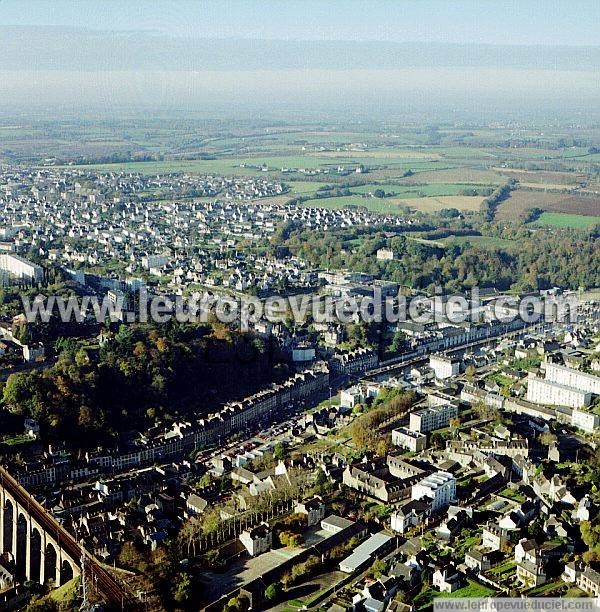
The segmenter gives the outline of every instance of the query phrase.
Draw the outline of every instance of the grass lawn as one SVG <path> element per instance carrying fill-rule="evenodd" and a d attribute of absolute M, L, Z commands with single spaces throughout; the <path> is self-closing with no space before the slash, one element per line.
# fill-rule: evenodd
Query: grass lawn
<path fill-rule="evenodd" d="M 458 537 L 456 542 L 455 542 L 453 554 L 457 557 L 462 558 L 468 550 L 480 543 L 481 539 L 481 535 L 477 533 L 464 538 L 464 539 Z"/>
<path fill-rule="evenodd" d="M 524 502 L 526 499 L 524 495 L 519 492 L 514 490 L 509 487 L 507 487 L 501 491 L 498 495 L 499 495 L 520 503 Z"/>
<path fill-rule="evenodd" d="M 493 575 L 493 576 L 497 577 L 513 572 L 516 567 L 516 563 L 512 559 L 494 567 L 489 570 L 489 574 Z"/>
<path fill-rule="evenodd" d="M 32 438 L 24 434 L 12 436 L 7 436 L 3 437 L 1 441 L 8 446 L 16 446 L 30 443 L 34 440 Z"/>
<path fill-rule="evenodd" d="M 554 227 L 580 229 L 588 229 L 600 223 L 600 216 L 588 216 L 564 213 L 544 212 L 540 216 L 534 223 L 533 225 L 547 226 L 549 225 Z"/>
<path fill-rule="evenodd" d="M 441 593 L 429 586 L 416 595 L 412 602 L 415 610 L 424 610 L 430 608 L 434 599 L 441 598 L 450 598 L 487 597 L 492 596 L 497 592 L 494 590 L 468 578 L 468 584 L 460 589 L 451 593 Z"/>
<path fill-rule="evenodd" d="M 502 387 L 510 387 L 513 383 L 512 379 L 506 376 L 501 373 L 495 373 L 488 376 L 486 380 L 491 380 L 495 382 Z"/>
<path fill-rule="evenodd" d="M 403 199 L 397 200 L 397 204 L 403 204 L 411 207 L 423 212 L 436 212 L 444 209 L 455 208 L 462 211 L 467 211 L 476 212 L 480 210 L 481 203 L 484 198 L 480 196 L 447 195 L 438 196 L 405 198 L 401 196 Z"/>
<path fill-rule="evenodd" d="M 489 587 L 485 586 L 470 579 L 468 579 L 468 584 L 465 586 L 452 593 L 440 593 L 435 596 L 442 598 L 456 598 L 479 597 L 486 597 L 494 595 L 496 591 Z"/>
<path fill-rule="evenodd" d="M 560 580 L 554 582 L 550 582 L 539 586 L 527 591 L 527 596 L 542 596 L 562 588 L 565 583 Z"/>

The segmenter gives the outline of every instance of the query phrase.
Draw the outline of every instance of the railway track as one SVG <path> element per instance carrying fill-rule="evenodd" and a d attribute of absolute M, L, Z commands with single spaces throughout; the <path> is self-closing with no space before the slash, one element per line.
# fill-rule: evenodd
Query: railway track
<path fill-rule="evenodd" d="M 403 358 L 396 359 L 391 363 L 385 364 L 371 370 L 365 372 L 364 377 L 368 378 L 384 374 L 388 374 L 398 370 L 427 361 L 432 352 L 425 347 L 420 350 L 411 352 Z M 441 352 L 450 354 L 466 350 L 499 341 L 505 338 L 511 338 L 528 332 L 532 326 L 522 328 L 506 332 L 501 334 L 472 341 L 466 344 L 462 344 L 453 346 L 440 351 Z"/>
<path fill-rule="evenodd" d="M 69 532 L 48 513 L 35 498 L 10 475 L 6 469 L 0 466 L 0 485 L 8 491 L 14 498 L 48 534 L 55 538 L 57 543 L 74 562 L 82 557 L 82 547 Z M 138 607 L 137 602 L 111 575 L 97 560 L 92 554 L 84 550 L 83 553 L 86 558 L 86 573 L 98 594 L 105 600 L 110 609 L 134 610 Z"/>

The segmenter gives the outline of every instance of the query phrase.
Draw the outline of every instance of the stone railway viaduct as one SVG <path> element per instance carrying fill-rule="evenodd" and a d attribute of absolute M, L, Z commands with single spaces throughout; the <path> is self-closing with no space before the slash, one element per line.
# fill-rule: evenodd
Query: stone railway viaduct
<path fill-rule="evenodd" d="M 8 554 L 16 564 L 18 578 L 35 581 L 43 584 L 51 582 L 57 587 L 80 575 L 82 555 L 85 554 L 87 577 L 100 597 L 108 603 L 111 609 L 133 609 L 137 607 L 130 597 L 109 573 L 88 553 L 84 553 L 81 546 L 70 533 L 47 512 L 4 468 L 0 466 L 0 552 Z"/>

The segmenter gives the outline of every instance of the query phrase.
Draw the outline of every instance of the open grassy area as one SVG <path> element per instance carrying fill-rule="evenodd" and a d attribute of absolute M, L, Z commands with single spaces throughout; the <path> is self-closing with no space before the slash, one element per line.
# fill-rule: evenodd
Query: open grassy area
<path fill-rule="evenodd" d="M 378 189 L 382 190 L 387 194 L 404 198 L 418 198 L 436 196 L 440 196 L 461 195 L 465 190 L 481 188 L 477 184 L 451 183 L 411 184 L 406 185 L 402 184 L 384 183 L 380 184 L 374 183 L 367 184 L 350 188 L 353 193 L 371 193 Z"/>
<path fill-rule="evenodd" d="M 17 446 L 27 444 L 32 442 L 33 440 L 32 438 L 24 434 L 9 436 L 4 436 L 0 441 L 8 446 Z"/>
<path fill-rule="evenodd" d="M 349 207 L 363 207 L 374 213 L 393 214 L 399 214 L 404 212 L 396 199 L 390 198 L 377 198 L 365 197 L 358 195 L 345 196 L 325 198 L 318 198 L 307 200 L 301 204 L 306 207 L 312 207 L 336 209 L 341 209 Z"/>
<path fill-rule="evenodd" d="M 509 487 L 504 488 L 499 494 L 499 495 L 520 503 L 524 502 L 526 500 L 525 496 L 521 493 Z"/>
<path fill-rule="evenodd" d="M 290 181 L 288 182 L 284 181 L 289 188 L 289 193 L 295 196 L 298 195 L 312 195 L 316 193 L 318 189 L 328 183 L 324 183 L 315 181 Z"/>
<path fill-rule="evenodd" d="M 71 603 L 79 594 L 80 580 L 78 576 L 73 579 L 51 592 L 48 597 L 58 603 Z"/>
<path fill-rule="evenodd" d="M 469 579 L 467 585 L 451 593 L 440 593 L 436 595 L 436 597 L 443 598 L 457 598 L 480 597 L 486 597 L 494 595 L 495 591 L 491 588 Z"/>
<path fill-rule="evenodd" d="M 432 587 L 427 587 L 417 594 L 413 600 L 413 605 L 416 610 L 425 610 L 430 608 L 434 599 L 441 598 L 456 598 L 479 597 L 488 597 L 495 594 L 495 590 L 469 579 L 467 585 L 451 593 L 441 593 Z"/>
<path fill-rule="evenodd" d="M 411 156 L 405 151 L 383 150 L 369 151 L 340 151 L 293 154 L 273 155 L 273 148 L 269 148 L 269 152 L 262 156 L 259 152 L 232 156 L 220 156 L 215 159 L 176 160 L 108 163 L 79 166 L 104 172 L 116 171 L 135 172 L 146 174 L 177 172 L 212 173 L 247 175 L 264 173 L 260 169 L 265 166 L 269 171 L 280 172 L 284 169 L 319 169 L 323 171 L 327 169 L 334 173 L 339 166 L 352 170 L 356 166 L 396 168 L 401 172 L 410 169 L 421 170 L 436 169 L 439 163 L 437 155 L 428 156 L 417 153 Z"/>
<path fill-rule="evenodd" d="M 527 596 L 533 596 L 540 597 L 547 596 L 557 590 L 562 589 L 566 584 L 560 580 L 556 581 L 547 583 L 539 586 L 527 591 Z"/>
<path fill-rule="evenodd" d="M 489 574 L 497 578 L 505 575 L 510 573 L 514 571 L 516 567 L 516 564 L 514 560 L 510 560 L 494 567 L 489 570 Z"/>
<path fill-rule="evenodd" d="M 455 208 L 462 211 L 469 211 L 474 212 L 479 211 L 483 197 L 479 196 L 447 195 L 449 196 L 425 197 L 420 197 L 409 199 L 405 199 L 397 200 L 397 204 L 403 204 L 424 212 L 436 212 L 444 209 Z"/>
<path fill-rule="evenodd" d="M 439 241 L 445 246 L 451 246 L 452 244 L 463 245 L 467 243 L 485 249 L 499 249 L 510 250 L 518 248 L 518 242 L 497 237 L 491 236 L 450 236 Z"/>
<path fill-rule="evenodd" d="M 535 221 L 534 225 L 559 227 L 560 228 L 588 229 L 600 223 L 600 210 L 597 217 L 573 214 L 546 212 L 542 213 L 539 218 Z"/>
<path fill-rule="evenodd" d="M 367 197 L 360 195 L 339 196 L 327 198 L 317 198 L 306 200 L 302 206 L 338 209 L 355 206 L 365 208 L 372 212 L 379 213 L 404 213 L 403 207 L 410 207 L 423 212 L 433 212 L 450 208 L 454 208 L 464 211 L 479 211 L 483 196 L 467 196 L 457 195 L 422 197 L 412 190 L 396 196 L 383 198 Z M 357 190 L 353 187 L 352 191 Z"/>

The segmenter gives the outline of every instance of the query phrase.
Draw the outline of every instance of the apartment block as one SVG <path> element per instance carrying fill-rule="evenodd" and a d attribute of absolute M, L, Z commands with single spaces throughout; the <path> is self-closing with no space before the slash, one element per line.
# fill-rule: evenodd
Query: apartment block
<path fill-rule="evenodd" d="M 0 269 L 17 278 L 34 282 L 41 282 L 43 277 L 43 268 L 13 253 L 7 252 L 5 253 L 0 253 Z"/>
<path fill-rule="evenodd" d="M 403 427 L 400 427 L 392 431 L 392 443 L 395 445 L 413 452 L 419 452 L 427 447 L 427 438 L 425 434 Z"/>
<path fill-rule="evenodd" d="M 531 402 L 541 404 L 559 406 L 566 406 L 572 408 L 580 408 L 589 405 L 591 401 L 591 393 L 585 391 L 575 387 L 569 386 L 556 382 L 535 377 L 530 377 L 528 381 L 526 400 Z"/>
<path fill-rule="evenodd" d="M 456 417 L 458 413 L 458 409 L 456 405 L 448 403 L 442 405 L 430 407 L 410 413 L 409 429 L 416 432 L 425 433 L 448 426 L 450 420 Z"/>
<path fill-rule="evenodd" d="M 545 380 L 575 388 L 585 392 L 600 395 L 600 377 L 560 365 L 549 362 L 545 363 Z"/>

